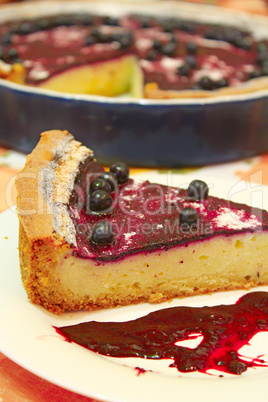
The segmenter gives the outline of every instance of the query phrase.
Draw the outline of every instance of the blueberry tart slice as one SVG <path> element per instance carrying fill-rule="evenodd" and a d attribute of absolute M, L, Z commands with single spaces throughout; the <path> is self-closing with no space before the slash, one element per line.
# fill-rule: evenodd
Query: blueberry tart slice
<path fill-rule="evenodd" d="M 81 309 L 90 310 L 144 302 L 160 302 L 173 298 L 233 289 L 247 289 L 253 286 L 268 284 L 268 212 L 210 196 L 207 184 L 199 179 L 190 183 L 188 189 L 164 186 L 146 181 L 138 181 L 129 177 L 129 168 L 124 164 L 116 161 L 107 172 L 96 162 L 92 151 L 78 142 L 66 131 L 53 130 L 43 133 L 37 146 L 27 158 L 26 166 L 16 178 L 17 198 L 17 210 L 20 224 L 19 239 L 19 250 L 22 281 L 30 300 L 54 313 Z"/>

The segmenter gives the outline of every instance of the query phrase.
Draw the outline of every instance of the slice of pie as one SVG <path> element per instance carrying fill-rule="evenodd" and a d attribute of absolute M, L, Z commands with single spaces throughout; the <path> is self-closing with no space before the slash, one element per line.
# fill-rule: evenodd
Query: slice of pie
<path fill-rule="evenodd" d="M 25 167 L 16 179 L 17 194 L 17 209 L 20 223 L 19 248 L 22 280 L 29 298 L 32 302 L 43 306 L 51 312 L 60 313 L 70 310 L 91 310 L 143 302 L 160 302 L 173 298 L 233 289 L 247 289 L 253 286 L 268 284 L 268 212 L 210 196 L 205 182 L 194 180 L 187 190 L 130 179 L 127 165 L 123 163 L 114 163 L 108 172 L 98 165 L 91 150 L 80 144 L 66 131 L 54 131 L 43 132 L 40 142 L 28 157 Z"/>

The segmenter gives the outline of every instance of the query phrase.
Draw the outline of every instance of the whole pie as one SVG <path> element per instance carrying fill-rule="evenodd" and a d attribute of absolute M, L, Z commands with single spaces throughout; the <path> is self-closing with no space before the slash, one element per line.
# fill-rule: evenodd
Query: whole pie
<path fill-rule="evenodd" d="M 220 9 L 215 23 L 212 18 L 201 19 L 187 18 L 175 11 L 173 15 L 158 15 L 142 13 L 127 13 L 114 16 L 102 13 L 74 12 L 70 13 L 12 20 L 0 23 L 0 77 L 26 85 L 63 92 L 114 96 L 129 94 L 135 97 L 159 98 L 208 97 L 236 93 L 245 93 L 268 87 L 268 39 L 266 22 L 266 35 L 258 33 L 258 22 L 250 27 L 242 23 L 236 25 L 224 24 L 220 18 Z M 262 20 L 264 33 L 265 25 Z"/>
<path fill-rule="evenodd" d="M 186 189 L 171 187 L 130 178 L 128 166 L 118 161 L 105 171 L 94 158 L 93 151 L 76 141 L 69 132 L 53 130 L 43 133 L 37 146 L 27 158 L 26 166 L 16 178 L 18 218 L 20 222 L 19 249 L 22 280 L 28 296 L 33 303 L 41 305 L 53 313 L 82 309 L 91 310 L 143 302 L 161 302 L 173 298 L 233 289 L 246 289 L 255 286 L 268 284 L 268 212 L 210 196 L 207 184 L 199 180 L 192 181 Z"/>

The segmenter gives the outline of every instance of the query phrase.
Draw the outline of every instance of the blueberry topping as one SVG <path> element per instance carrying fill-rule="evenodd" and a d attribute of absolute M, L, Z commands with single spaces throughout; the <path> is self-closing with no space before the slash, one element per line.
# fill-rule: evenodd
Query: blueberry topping
<path fill-rule="evenodd" d="M 18 51 L 14 48 L 10 48 L 8 52 L 7 53 L 7 59 L 11 62 L 17 62 L 19 60 L 19 56 Z"/>
<path fill-rule="evenodd" d="M 171 33 L 170 36 L 170 42 L 173 43 L 177 44 L 178 40 L 178 38 L 175 34 Z"/>
<path fill-rule="evenodd" d="M 113 173 L 109 172 L 104 172 L 99 175 L 98 178 L 103 179 L 106 181 L 107 181 L 111 188 L 111 192 L 115 190 L 117 186 L 117 181 L 116 177 Z"/>
<path fill-rule="evenodd" d="M 0 60 L 4 60 L 4 53 L 5 55 L 4 47 L 0 46 Z"/>
<path fill-rule="evenodd" d="M 110 172 L 114 174 L 119 184 L 122 184 L 127 182 L 129 178 L 129 167 L 123 162 L 117 162 L 110 166 Z"/>
<path fill-rule="evenodd" d="M 177 48 L 177 47 L 176 43 L 172 42 L 169 42 L 165 44 L 162 47 L 162 53 L 167 56 L 174 56 L 176 52 Z"/>
<path fill-rule="evenodd" d="M 112 204 L 112 199 L 109 193 L 103 190 L 98 190 L 93 192 L 90 196 L 90 210 L 94 212 L 107 212 L 111 206 Z"/>
<path fill-rule="evenodd" d="M 235 360 L 233 360 L 229 365 L 229 371 L 234 374 L 238 374 L 238 375 L 247 370 L 247 367 L 245 363 Z"/>
<path fill-rule="evenodd" d="M 36 25 L 38 26 L 39 30 L 44 31 L 49 29 L 53 27 L 53 24 L 51 20 L 47 18 L 44 18 L 37 21 Z"/>
<path fill-rule="evenodd" d="M 140 16 L 139 19 L 140 24 L 141 28 L 149 28 L 151 25 L 151 18 L 146 16 Z"/>
<path fill-rule="evenodd" d="M 150 61 L 155 61 L 157 58 L 158 53 L 155 49 L 151 49 L 147 54 L 146 59 Z"/>
<path fill-rule="evenodd" d="M 106 25 L 112 26 L 116 26 L 120 25 L 119 19 L 115 17 L 109 16 L 105 16 L 103 19 L 103 23 Z"/>
<path fill-rule="evenodd" d="M 258 78 L 261 76 L 261 71 L 257 69 L 254 69 L 254 70 L 250 72 L 249 77 L 249 79 Z"/>
<path fill-rule="evenodd" d="M 198 180 L 194 180 L 189 184 L 188 189 L 188 194 L 191 199 L 194 200 L 198 201 L 206 199 L 208 196 L 209 190 L 208 186 L 204 181 Z"/>
<path fill-rule="evenodd" d="M 85 46 L 89 46 L 95 44 L 97 41 L 95 37 L 91 35 L 90 35 L 86 37 L 84 42 Z"/>
<path fill-rule="evenodd" d="M 112 243 L 114 236 L 113 228 L 111 224 L 108 222 L 104 221 L 100 221 L 93 227 L 91 235 L 91 241 L 96 244 L 102 246 L 108 245 Z"/>
<path fill-rule="evenodd" d="M 268 61 L 268 53 L 266 50 L 265 52 L 261 52 L 257 54 L 256 61 L 257 64 L 260 65 L 261 65 L 267 61 Z"/>
<path fill-rule="evenodd" d="M 223 40 L 223 34 L 220 29 L 214 28 L 209 28 L 205 31 L 204 36 L 205 38 L 215 40 Z"/>
<path fill-rule="evenodd" d="M 18 34 L 22 35 L 26 35 L 31 33 L 34 32 L 34 27 L 31 23 L 27 22 L 25 22 L 21 24 L 18 28 Z"/>
<path fill-rule="evenodd" d="M 58 26 L 71 26 L 75 24 L 75 22 L 71 15 L 59 15 L 61 16 L 57 16 L 55 20 L 55 25 Z"/>
<path fill-rule="evenodd" d="M 162 28 L 164 32 L 170 32 L 174 31 L 177 27 L 177 21 L 174 19 L 165 19 L 167 20 L 163 20 L 161 24 Z"/>
<path fill-rule="evenodd" d="M 111 186 L 107 181 L 102 178 L 97 178 L 91 183 L 90 188 L 90 192 L 92 192 L 100 190 L 106 191 L 108 193 L 112 192 L 111 191 Z"/>
<path fill-rule="evenodd" d="M 199 87 L 204 90 L 211 90 L 215 89 L 215 84 L 213 80 L 207 76 L 205 76 L 201 78 L 198 83 Z"/>
<path fill-rule="evenodd" d="M 265 63 L 263 63 L 261 71 L 261 75 L 264 76 L 268 76 L 268 61 Z"/>
<path fill-rule="evenodd" d="M 152 44 L 152 48 L 156 50 L 160 50 L 162 46 L 162 44 L 160 40 L 156 39 L 154 39 Z"/>
<path fill-rule="evenodd" d="M 196 224 L 198 219 L 198 214 L 196 210 L 194 208 L 190 207 L 186 207 L 181 210 L 179 218 L 180 220 L 180 224 L 187 224 L 189 225 Z"/>
<path fill-rule="evenodd" d="M 112 36 L 103 32 L 100 31 L 99 34 L 98 39 L 100 43 L 108 43 L 112 41 Z"/>
<path fill-rule="evenodd" d="M 189 54 L 196 54 L 197 52 L 197 44 L 194 42 L 187 42 L 186 45 L 186 52 Z"/>
<path fill-rule="evenodd" d="M 224 78 L 222 78 L 217 81 L 215 83 L 216 88 L 222 88 L 227 87 L 229 86 L 229 82 L 228 79 Z"/>
<path fill-rule="evenodd" d="M 99 40 L 100 32 L 98 28 L 94 27 L 91 29 L 90 35 L 96 39 L 97 40 Z"/>
<path fill-rule="evenodd" d="M 9 33 L 5 33 L 7 34 L 3 34 L 1 37 L 1 44 L 4 46 L 9 46 L 12 42 L 12 37 L 13 35 Z"/>
<path fill-rule="evenodd" d="M 180 76 L 184 76 L 188 77 L 191 73 L 191 67 L 187 64 L 183 64 L 183 65 L 179 67 L 178 72 Z"/>
<path fill-rule="evenodd" d="M 257 42 L 256 49 L 257 53 L 263 53 L 267 52 L 267 47 L 265 43 L 261 42 L 259 42 L 258 44 Z"/>
<path fill-rule="evenodd" d="M 187 55 L 185 58 L 185 63 L 191 67 L 192 69 L 196 69 L 198 66 L 197 58 L 193 55 Z"/>
<path fill-rule="evenodd" d="M 249 50 L 251 48 L 252 44 L 252 42 L 250 38 L 243 38 L 241 39 L 236 41 L 235 44 L 238 47 L 244 50 Z"/>
<path fill-rule="evenodd" d="M 75 18 L 79 25 L 89 26 L 93 24 L 94 20 L 93 16 L 89 14 L 77 14 L 75 17 Z"/>
<path fill-rule="evenodd" d="M 130 47 L 132 45 L 133 41 L 133 37 L 131 33 L 132 32 L 128 32 L 124 34 L 121 34 L 120 38 L 118 40 L 119 44 L 121 49 L 125 49 Z"/>
<path fill-rule="evenodd" d="M 183 31 L 187 32 L 191 32 L 193 33 L 196 29 L 196 25 L 192 22 L 185 20 L 180 20 L 178 21 L 177 22 L 177 28 Z"/>

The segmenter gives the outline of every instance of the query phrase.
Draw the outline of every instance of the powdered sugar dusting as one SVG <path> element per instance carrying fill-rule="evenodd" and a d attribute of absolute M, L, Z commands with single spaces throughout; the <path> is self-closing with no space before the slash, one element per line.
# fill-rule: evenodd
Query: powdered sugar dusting
<path fill-rule="evenodd" d="M 219 208 L 218 216 L 212 221 L 216 224 L 217 228 L 224 228 L 229 229 L 240 230 L 249 228 L 253 228 L 261 225 L 260 220 L 254 215 L 249 215 L 243 210 L 236 210 L 230 209 L 226 207 Z"/>

